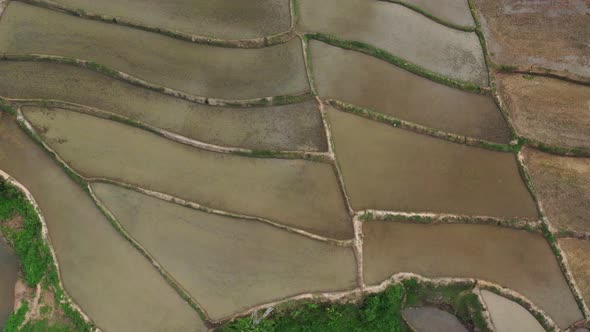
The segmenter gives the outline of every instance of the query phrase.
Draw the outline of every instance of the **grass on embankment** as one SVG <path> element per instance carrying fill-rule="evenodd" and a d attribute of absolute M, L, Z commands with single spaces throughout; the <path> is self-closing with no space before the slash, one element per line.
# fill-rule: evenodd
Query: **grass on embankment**
<path fill-rule="evenodd" d="M 3 332 L 24 331 L 51 331 L 55 332 L 76 331 L 90 331 L 92 326 L 85 321 L 78 312 L 74 310 L 66 300 L 64 292 L 60 286 L 56 266 L 48 246 L 43 239 L 41 222 L 34 207 L 19 190 L 4 180 L 0 180 L 0 231 L 9 244 L 13 247 L 20 261 L 24 281 L 28 287 L 34 288 L 37 284 L 41 283 L 43 289 L 52 291 L 55 299 L 55 303 L 59 303 L 59 307 L 69 322 L 65 324 L 53 324 L 44 319 L 26 322 L 25 326 L 21 326 L 30 307 L 28 302 L 24 300 L 21 306 L 11 315 L 3 328 Z M 22 224 L 18 226 L 9 226 L 8 222 L 20 216 Z"/>
<path fill-rule="evenodd" d="M 475 327 L 480 331 L 490 331 L 482 313 L 483 307 L 475 294 L 471 291 L 474 285 L 468 282 L 451 285 L 438 285 L 413 279 L 407 279 L 400 283 L 393 284 L 381 293 L 369 295 L 358 305 L 353 303 L 322 303 L 311 300 L 297 303 L 287 303 L 278 307 L 272 315 L 255 324 L 251 317 L 240 318 L 228 323 L 217 331 L 226 332 L 236 331 L 257 332 L 268 332 L 277 331 L 299 332 L 351 331 L 358 332 L 371 331 L 396 332 L 409 330 L 402 316 L 402 310 L 407 307 L 422 306 L 437 306 L 453 312 L 465 326 Z"/>

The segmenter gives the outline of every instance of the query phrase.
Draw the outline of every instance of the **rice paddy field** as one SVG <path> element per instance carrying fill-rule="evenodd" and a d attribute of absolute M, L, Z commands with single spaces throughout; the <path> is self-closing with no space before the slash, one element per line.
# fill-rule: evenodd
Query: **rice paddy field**
<path fill-rule="evenodd" d="M 590 5 L 584 1 L 542 3 L 466 0 L 279 0 L 171 1 L 0 0 L 0 329 L 4 331 L 334 331 L 426 331 L 582 331 L 590 327 L 590 130 L 590 65 L 587 52 Z"/>

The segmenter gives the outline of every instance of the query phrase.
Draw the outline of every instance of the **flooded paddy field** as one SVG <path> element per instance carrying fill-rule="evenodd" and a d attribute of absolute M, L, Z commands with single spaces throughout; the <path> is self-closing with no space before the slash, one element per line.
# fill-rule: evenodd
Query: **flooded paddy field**
<path fill-rule="evenodd" d="M 306 32 L 320 32 L 334 35 L 346 40 L 363 42 L 382 49 L 409 62 L 451 78 L 469 82 L 482 86 L 488 86 L 487 72 L 481 46 L 475 33 L 459 31 L 439 24 L 415 11 L 400 5 L 383 1 L 347 0 L 302 0 L 298 1 L 300 14 L 299 29 Z"/>
<path fill-rule="evenodd" d="M 545 330 L 530 312 L 515 302 L 487 290 L 482 290 L 481 294 L 491 318 L 493 324 L 497 332 L 525 331 L 530 332 L 544 332 Z"/>
<path fill-rule="evenodd" d="M 522 153 L 538 197 L 551 224 L 560 229 L 568 229 L 586 232 L 590 232 L 590 158 L 564 157 L 541 152 L 531 148 L 525 148 Z"/>
<path fill-rule="evenodd" d="M 228 48 L 197 44 L 178 40 L 158 34 L 116 25 L 89 20 L 19 2 L 11 2 L 4 13 L 0 22 L 0 53 L 37 54 L 49 54 L 90 60 L 140 78 L 146 81 L 196 95 L 229 99 L 242 99 L 303 93 L 309 90 L 304 64 L 301 42 L 296 38 L 283 44 L 257 49 Z"/>
<path fill-rule="evenodd" d="M 497 63 L 512 65 L 533 66 L 567 72 L 588 77 L 590 73 L 590 55 L 587 44 L 590 39 L 590 29 L 588 29 L 590 10 L 590 4 L 584 0 L 560 1 L 521 1 L 501 0 L 497 1 L 475 0 L 482 25 L 482 29 L 488 45 L 491 60 Z"/>
<path fill-rule="evenodd" d="M 116 217 L 126 231 L 147 249 L 154 257 L 204 308 L 213 319 L 220 319 L 253 306 L 301 293 L 353 289 L 356 284 L 356 264 L 351 247 L 338 247 L 298 235 L 258 222 L 206 213 L 148 196 L 134 191 L 110 184 L 96 183 L 91 186 L 96 194 Z"/>
<path fill-rule="evenodd" d="M 418 307 L 416 308 L 410 308 L 404 309 L 402 313 L 405 320 L 416 332 L 466 332 L 468 331 L 455 316 L 445 311 L 432 307 Z"/>
<path fill-rule="evenodd" d="M 17 280 L 18 266 L 17 258 L 14 252 L 2 238 L 0 238 L 0 328 L 2 328 L 6 322 L 10 314 L 13 310 L 15 290 L 15 285 Z"/>
<path fill-rule="evenodd" d="M 336 155 L 342 171 L 345 186 L 349 195 L 354 210 L 373 209 L 413 212 L 435 212 L 468 215 L 477 215 L 508 218 L 517 217 L 537 218 L 537 212 L 534 202 L 519 174 L 516 158 L 512 153 L 499 152 L 458 144 L 405 130 L 330 108 L 328 114 L 334 140 Z"/>
<path fill-rule="evenodd" d="M 12 118 L 0 112 L 0 169 L 8 173 L 28 188 L 39 205 L 47 222 L 52 244 L 56 252 L 66 290 L 100 328 L 109 331 L 157 331 L 168 330 L 201 331 L 204 327 L 197 314 L 164 280 L 143 256 L 118 234 L 82 189 L 74 183 L 46 153 L 27 137 Z"/>
<path fill-rule="evenodd" d="M 202 142 L 219 145 L 264 150 L 292 150 L 327 151 L 327 144 L 321 119 L 315 100 L 290 105 L 244 108 L 217 107 L 199 104 L 146 89 L 82 68 L 61 64 L 41 62 L 0 61 L 0 70 L 4 79 L 0 81 L 0 96 L 12 98 L 35 99 L 55 99 L 85 105 L 114 113 L 158 127 Z"/>
<path fill-rule="evenodd" d="M 546 312 L 561 328 L 565 328 L 574 322 L 582 319 L 582 315 L 556 260 L 546 240 L 540 235 L 523 231 L 492 226 L 459 224 L 451 225 L 431 225 L 391 222 L 363 222 L 364 242 L 364 265 L 365 281 L 369 284 L 377 284 L 397 272 L 413 272 L 429 277 L 472 277 L 493 282 L 521 293 Z"/>
<path fill-rule="evenodd" d="M 496 74 L 497 90 L 506 104 L 506 109 L 518 134 L 552 145 L 573 148 L 582 147 L 590 149 L 590 119 L 589 115 L 590 95 L 590 88 L 561 80 L 537 76 L 530 76 L 514 74 Z"/>
<path fill-rule="evenodd" d="M 403 0 L 401 1 L 419 8 L 433 15 L 438 18 L 458 26 L 469 27 L 475 28 L 475 24 L 469 7 L 468 1 L 462 0 L 441 0 L 437 1 L 423 0 Z"/>
<path fill-rule="evenodd" d="M 590 241 L 570 238 L 559 239 L 559 244 L 563 251 L 580 292 L 586 303 L 590 303 Z"/>
<path fill-rule="evenodd" d="M 337 99 L 418 124 L 461 135 L 502 143 L 510 142 L 510 132 L 499 110 L 491 97 L 470 93 L 443 85 L 413 74 L 384 61 L 356 51 L 346 50 L 313 40 L 309 44 L 315 81 L 319 96 L 324 99 Z"/>
<path fill-rule="evenodd" d="M 230 1 L 188 0 L 159 1 L 155 0 L 134 0 L 122 1 L 110 0 L 106 1 L 80 0 L 58 0 L 54 3 L 94 13 L 122 18 L 147 25 L 165 28 L 202 36 L 212 36 L 223 39 L 237 39 L 256 38 L 279 33 L 289 30 L 291 22 L 289 0 L 273 0 L 251 1 L 234 0 Z"/>
<path fill-rule="evenodd" d="M 330 164 L 300 160 L 252 158 L 206 151 L 187 146 L 155 135 L 146 131 L 111 121 L 83 114 L 56 109 L 47 110 L 28 107 L 23 109 L 25 115 L 38 130 L 49 145 L 76 170 L 87 177 L 105 177 L 180 197 L 212 208 L 254 216 L 266 218 L 318 234 L 343 239 L 352 238 L 352 225 L 341 195 L 333 168 Z"/>

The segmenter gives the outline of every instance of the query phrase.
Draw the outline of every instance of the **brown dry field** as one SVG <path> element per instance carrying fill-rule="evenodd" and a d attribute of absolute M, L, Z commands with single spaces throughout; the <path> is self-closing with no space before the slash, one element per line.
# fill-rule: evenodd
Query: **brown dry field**
<path fill-rule="evenodd" d="M 505 0 L 494 1 L 486 0 L 476 0 L 483 31 L 489 48 L 488 51 L 493 62 L 501 64 L 527 66 L 534 66 L 569 72 L 577 75 L 590 76 L 590 12 L 590 1 L 586 0 L 521 1 Z"/>
<path fill-rule="evenodd" d="M 522 152 L 539 199 L 551 224 L 559 229 L 569 229 L 579 231 L 590 232 L 590 158 L 565 157 L 544 153 L 535 149 L 525 148 Z"/>
<path fill-rule="evenodd" d="M 498 74 L 496 76 L 497 90 L 505 104 L 505 108 L 518 134 L 551 145 L 573 148 L 590 148 L 590 87 L 567 82 L 562 80 L 537 76 L 529 76 L 518 74 Z"/>
<path fill-rule="evenodd" d="M 569 238 L 567 239 L 560 239 L 559 244 L 564 252 L 568 261 L 570 269 L 572 273 L 583 298 L 584 298 L 587 304 L 590 300 L 590 241 Z"/>

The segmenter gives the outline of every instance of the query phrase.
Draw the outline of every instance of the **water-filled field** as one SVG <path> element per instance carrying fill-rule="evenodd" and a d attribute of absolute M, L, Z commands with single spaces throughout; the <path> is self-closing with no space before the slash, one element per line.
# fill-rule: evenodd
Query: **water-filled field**
<path fill-rule="evenodd" d="M 310 100 L 305 102 L 280 106 L 235 108 L 211 106 L 188 101 L 150 90 L 85 69 L 67 65 L 41 62 L 1 61 L 0 70 L 5 78 L 0 83 L 0 95 L 13 98 L 59 100 L 88 106 L 112 113 L 210 144 L 261 150 L 291 150 L 324 151 L 328 148 L 316 101 Z"/>
<path fill-rule="evenodd" d="M 317 41 L 312 40 L 309 45 L 315 79 L 319 96 L 326 99 L 336 99 L 404 120 L 461 135 L 503 143 L 510 141 L 510 131 L 499 110 L 491 97 L 470 93 L 439 84 L 406 71 L 374 57 L 354 51 L 342 49 Z"/>
<path fill-rule="evenodd" d="M 189 0 L 157 1 L 159 0 L 103 1 L 81 0 L 57 0 L 56 3 L 94 13 L 122 18 L 145 25 L 161 27 L 202 36 L 212 36 L 225 39 L 238 39 L 262 37 L 283 32 L 289 29 L 291 22 L 289 4 L 289 0 L 268 0 L 249 2 L 238 0 L 227 1 Z"/>
<path fill-rule="evenodd" d="M 24 54 L 33 53 L 63 56 L 90 60 L 140 78 L 151 83 L 162 85 L 196 95 L 229 99 L 244 99 L 280 95 L 299 94 L 309 90 L 304 68 L 304 63 L 301 42 L 296 38 L 286 43 L 263 48 L 251 49 L 238 49 L 212 46 L 192 43 L 171 38 L 155 33 L 84 19 L 14 1 L 6 10 L 0 22 L 0 52 Z"/>
<path fill-rule="evenodd" d="M 76 170 L 87 177 L 103 177 L 133 184 L 145 188 L 177 196 L 209 207 L 257 217 L 268 218 L 278 222 L 323 235 L 344 239 L 352 237 L 352 224 L 343 202 L 332 166 L 326 163 L 298 160 L 254 158 L 211 152 L 195 148 L 163 138 L 143 130 L 92 116 L 56 109 L 25 108 L 24 114 L 39 131 L 48 144 Z"/>
<path fill-rule="evenodd" d="M 353 208 L 359 210 L 370 208 L 395 211 L 432 212 L 501 217 L 526 217 L 535 218 L 537 214 L 533 200 L 519 174 L 515 156 L 510 153 L 492 151 L 446 141 L 384 124 L 330 108 L 329 117 L 334 137 L 337 157 L 342 169 L 344 182 L 350 196 Z"/>
<path fill-rule="evenodd" d="M 471 82 L 478 85 L 486 86 L 488 81 L 484 57 L 476 34 L 472 32 L 464 32 L 445 27 L 406 7 L 384 1 L 342 0 L 325 0 L 320 2 L 311 0 L 299 0 L 299 8 L 301 12 L 300 29 L 306 32 L 319 32 L 329 34 L 345 40 L 362 42 L 381 49 L 428 70 L 459 80 Z"/>
<path fill-rule="evenodd" d="M 368 222 L 363 224 L 364 242 L 364 259 L 365 279 L 368 284 L 378 283 L 391 274 L 410 271 L 431 277 L 473 277 L 493 282 L 521 293 L 547 312 L 561 328 L 565 328 L 572 322 L 582 318 L 576 302 L 549 246 L 542 236 L 524 231 L 483 225 L 425 225 L 410 223 L 388 222 Z"/>
<path fill-rule="evenodd" d="M 97 183 L 92 185 L 93 189 L 130 235 L 145 247 L 164 268 L 173 275 L 200 303 L 211 317 L 218 319 L 246 309 L 251 306 L 302 293 L 330 290 L 354 289 L 356 281 L 356 269 L 352 248 L 335 246 L 278 229 L 260 222 L 206 213 L 155 198 L 113 185 Z"/>
<path fill-rule="evenodd" d="M 203 329 L 203 324 L 197 315 L 158 274 L 144 257 L 119 235 L 80 187 L 75 184 L 43 150 L 27 137 L 14 120 L 2 113 L 0 117 L 0 168 L 11 175 L 28 188 L 41 208 L 46 219 L 54 248 L 58 257 L 65 288 L 101 328 L 111 331 L 150 331 L 173 330 L 196 331 Z"/>
<path fill-rule="evenodd" d="M 256 1 L 54 0 L 0 1 L 0 170 L 21 184 L 0 187 L 2 194 L 22 190 L 23 223 L 10 222 L 28 241 L 12 241 L 18 260 L 5 245 L 0 247 L 0 329 L 34 331 L 56 330 L 149 331 L 401 331 L 408 328 L 451 331 L 557 330 L 587 325 L 590 292 L 588 210 L 587 97 L 581 22 L 590 10 L 581 1 L 526 4 L 456 0 L 260 0 Z M 1 227 L 1 234 L 14 239 L 11 228 Z"/>

